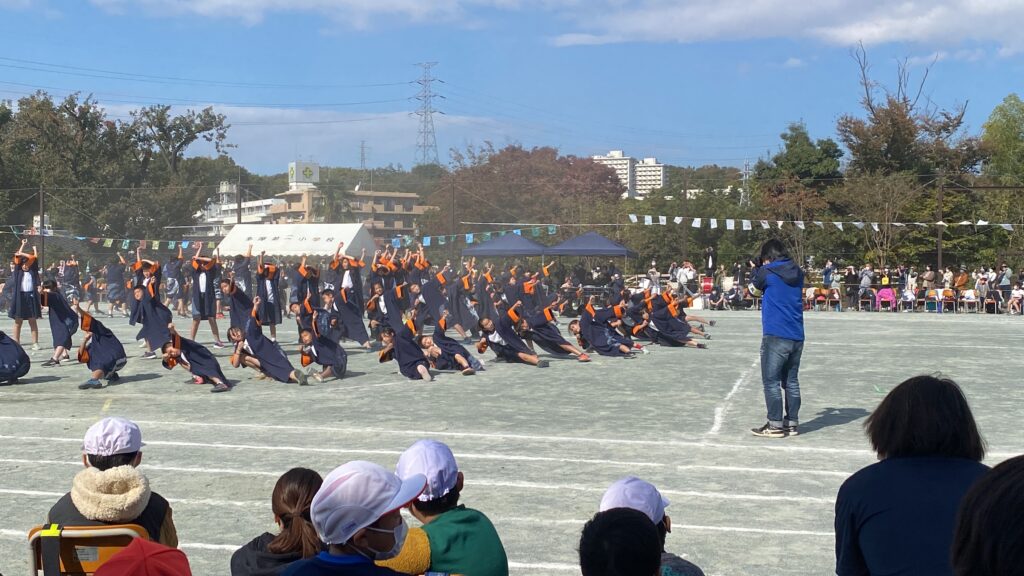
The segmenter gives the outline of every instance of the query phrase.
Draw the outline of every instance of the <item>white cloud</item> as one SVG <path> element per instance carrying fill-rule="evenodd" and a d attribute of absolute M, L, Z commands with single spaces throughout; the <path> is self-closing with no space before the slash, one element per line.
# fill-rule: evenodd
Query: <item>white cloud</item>
<path fill-rule="evenodd" d="M 790 57 L 781 65 L 785 68 L 800 68 L 806 66 L 806 62 L 800 58 L 794 57 Z"/>
<path fill-rule="evenodd" d="M 665 0 L 604 0 L 603 6 L 588 6 L 586 13 L 570 17 L 580 29 L 554 38 L 555 45 L 627 42 L 689 42 L 778 38 L 809 38 L 844 47 L 862 41 L 867 45 L 899 42 L 905 42 L 937 47 L 952 46 L 967 42 L 994 43 L 1006 50 L 1016 51 L 1024 49 L 1024 37 L 1019 34 L 1019 23 L 1024 21 L 1024 3 L 1017 0 L 905 0 L 898 2 L 887 0 L 818 0 L 811 2 L 795 2 L 791 0 L 692 0 L 684 3 Z"/>

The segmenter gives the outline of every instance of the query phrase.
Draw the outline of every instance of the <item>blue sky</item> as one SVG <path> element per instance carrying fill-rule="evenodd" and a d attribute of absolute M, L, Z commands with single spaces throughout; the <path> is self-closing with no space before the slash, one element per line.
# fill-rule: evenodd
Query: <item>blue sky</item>
<path fill-rule="evenodd" d="M 740 166 L 778 148 L 778 135 L 791 121 L 805 121 L 813 137 L 833 137 L 838 116 L 860 113 L 857 68 L 849 52 L 860 40 L 866 44 L 876 80 L 892 84 L 898 59 L 909 58 L 916 78 L 935 60 L 924 94 L 940 107 L 967 101 L 969 129 L 978 132 L 994 106 L 1024 85 L 1024 38 L 1016 28 L 1024 19 L 1024 2 L 1009 0 L 814 0 L 371 0 L 0 0 L 0 99 L 14 99 L 41 87 L 58 96 L 75 90 L 95 94 L 111 115 L 121 117 L 140 105 L 163 102 L 184 108 L 212 104 L 229 118 L 234 159 L 258 173 L 282 172 L 291 159 L 312 159 L 324 164 L 358 166 L 360 141 L 366 140 L 368 165 L 414 164 L 417 138 L 415 62 L 437 61 L 436 108 L 446 113 L 435 117 L 439 155 L 445 163 L 449 149 L 484 142 L 556 146 L 565 153 L 589 155 L 616 149 L 678 165 L 724 164 Z"/>

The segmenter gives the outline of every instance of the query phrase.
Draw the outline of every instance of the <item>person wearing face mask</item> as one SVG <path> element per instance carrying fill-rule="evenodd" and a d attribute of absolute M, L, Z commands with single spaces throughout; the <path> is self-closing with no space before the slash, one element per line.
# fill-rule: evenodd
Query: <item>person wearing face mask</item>
<path fill-rule="evenodd" d="M 328 549 L 313 557 L 295 562 L 283 572 L 283 576 L 393 576 L 401 573 L 376 565 L 375 561 L 394 558 L 402 549 L 408 530 L 399 510 L 414 501 L 427 487 L 425 475 L 415 474 L 403 479 L 374 463 L 363 461 L 352 461 L 337 468 L 327 475 L 312 501 L 310 512 L 312 521 L 317 533 Z"/>

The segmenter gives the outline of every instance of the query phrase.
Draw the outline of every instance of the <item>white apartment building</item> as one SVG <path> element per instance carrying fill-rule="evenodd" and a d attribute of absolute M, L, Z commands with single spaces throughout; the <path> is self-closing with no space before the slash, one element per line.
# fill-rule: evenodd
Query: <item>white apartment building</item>
<path fill-rule="evenodd" d="M 238 220 L 238 184 L 227 182 L 220 182 L 217 197 L 209 203 L 200 216 L 200 225 L 193 227 L 196 235 L 218 236 L 224 236 Z M 283 200 L 274 198 L 243 201 L 241 205 L 242 216 L 241 222 L 247 224 L 271 222 L 271 208 L 276 205 L 283 204 Z"/>
<path fill-rule="evenodd" d="M 634 167 L 636 193 L 638 197 L 643 197 L 653 190 L 666 186 L 666 176 L 665 165 L 658 163 L 657 158 L 644 158 Z"/>
<path fill-rule="evenodd" d="M 593 161 L 613 168 L 626 191 L 622 197 L 627 198 L 641 198 L 653 190 L 664 186 L 666 182 L 665 169 L 664 165 L 657 162 L 656 158 L 645 158 L 638 162 L 637 159 L 625 155 L 622 150 L 613 150 L 604 156 L 592 156 Z"/>

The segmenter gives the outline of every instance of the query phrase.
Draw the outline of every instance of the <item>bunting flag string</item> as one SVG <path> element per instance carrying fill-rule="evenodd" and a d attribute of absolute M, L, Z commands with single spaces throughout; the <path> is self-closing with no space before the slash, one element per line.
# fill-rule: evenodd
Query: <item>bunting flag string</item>
<path fill-rule="evenodd" d="M 965 220 L 958 222 L 948 222 L 940 221 L 932 223 L 914 222 L 893 222 L 887 223 L 855 221 L 810 221 L 821 230 L 830 224 L 840 231 L 846 230 L 845 225 L 851 225 L 858 230 L 864 230 L 868 225 L 873 232 L 878 233 L 886 226 L 905 228 L 911 226 L 926 228 L 933 226 L 946 228 L 960 226 L 997 228 L 1011 232 L 1020 229 L 1024 229 L 1024 225 L 1005 223 L 991 223 L 987 220 L 979 219 L 977 221 Z M 643 225 L 666 224 L 670 220 L 677 225 L 685 225 L 688 219 L 690 227 L 697 228 L 719 229 L 718 218 L 644 215 L 642 219 Z M 772 226 L 770 220 L 756 220 L 740 219 L 741 226 L 736 227 L 736 219 L 724 219 L 726 231 L 734 231 L 740 229 L 744 231 L 753 231 L 753 222 L 760 223 L 762 230 L 770 230 Z M 801 220 L 776 220 L 774 225 L 783 230 L 787 225 L 806 231 L 808 222 Z M 635 214 L 628 214 L 630 224 L 641 224 L 641 218 Z"/>

